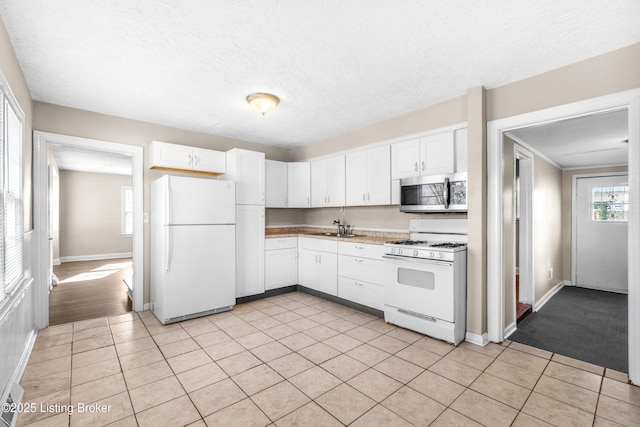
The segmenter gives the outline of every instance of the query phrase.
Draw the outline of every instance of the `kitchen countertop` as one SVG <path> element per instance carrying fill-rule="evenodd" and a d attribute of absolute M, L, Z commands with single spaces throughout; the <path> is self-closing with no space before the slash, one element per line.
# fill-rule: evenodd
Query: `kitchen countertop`
<path fill-rule="evenodd" d="M 265 238 L 271 238 L 294 237 L 305 237 L 329 240 L 381 245 L 388 241 L 401 240 L 405 240 L 409 238 L 408 233 L 379 232 L 371 231 L 364 231 L 354 230 L 355 237 L 343 237 L 320 235 L 316 233 L 335 232 L 336 228 L 294 227 L 284 227 L 282 228 L 267 228 L 265 231 Z"/>

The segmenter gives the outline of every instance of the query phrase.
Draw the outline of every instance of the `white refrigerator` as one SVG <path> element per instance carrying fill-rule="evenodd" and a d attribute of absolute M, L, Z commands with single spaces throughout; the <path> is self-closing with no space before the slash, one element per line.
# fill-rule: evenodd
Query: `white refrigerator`
<path fill-rule="evenodd" d="M 151 183 L 151 231 L 150 242 L 151 250 L 150 267 L 151 301 L 152 311 L 161 323 L 166 324 L 218 312 L 231 310 L 235 304 L 235 221 L 235 183 L 231 181 L 165 175 Z"/>

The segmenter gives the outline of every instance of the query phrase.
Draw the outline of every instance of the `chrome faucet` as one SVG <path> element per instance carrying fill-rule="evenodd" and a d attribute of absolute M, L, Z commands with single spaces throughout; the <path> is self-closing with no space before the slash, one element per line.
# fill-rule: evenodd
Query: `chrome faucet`
<path fill-rule="evenodd" d="M 340 235 L 345 234 L 345 226 L 342 224 L 340 219 L 336 220 L 334 220 L 332 224 L 337 225 L 337 234 Z"/>

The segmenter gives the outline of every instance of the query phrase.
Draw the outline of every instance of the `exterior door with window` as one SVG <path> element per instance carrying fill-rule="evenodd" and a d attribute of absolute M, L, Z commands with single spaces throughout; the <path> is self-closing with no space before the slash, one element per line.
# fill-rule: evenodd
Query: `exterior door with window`
<path fill-rule="evenodd" d="M 616 175 L 616 176 L 576 178 L 576 213 L 575 217 L 576 223 L 574 239 L 576 243 L 576 286 L 601 290 L 628 293 L 628 228 L 629 188 L 627 175 Z"/>

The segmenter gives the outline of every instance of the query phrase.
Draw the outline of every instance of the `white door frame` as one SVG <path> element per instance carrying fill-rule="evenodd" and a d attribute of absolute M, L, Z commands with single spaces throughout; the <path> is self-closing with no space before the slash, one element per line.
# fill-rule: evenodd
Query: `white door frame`
<path fill-rule="evenodd" d="M 606 177 L 613 176 L 628 175 L 628 172 L 605 172 L 601 173 L 581 174 L 573 175 L 572 180 L 572 230 L 571 237 L 572 235 L 571 256 L 571 282 L 573 286 L 577 286 L 577 281 L 576 277 L 577 271 L 577 211 L 576 207 L 577 199 L 577 180 L 581 178 L 587 178 Z"/>
<path fill-rule="evenodd" d="M 519 144 L 515 144 L 514 149 L 514 163 L 516 158 L 520 160 L 519 164 L 520 172 L 520 220 L 518 225 L 514 220 L 514 227 L 520 227 L 519 234 L 520 245 L 519 243 L 520 299 L 533 307 L 535 304 L 533 242 L 533 211 L 532 204 L 533 192 L 534 162 L 534 155 Z M 515 239 L 515 229 L 514 231 L 514 241 Z"/>
<path fill-rule="evenodd" d="M 54 143 L 62 145 L 94 149 L 101 151 L 123 153 L 132 156 L 133 220 L 133 256 L 132 260 L 133 268 L 132 286 L 133 290 L 133 311 L 143 311 L 144 270 L 143 233 L 143 147 L 44 132 L 34 131 L 33 143 L 34 147 L 33 154 L 34 223 L 34 276 L 36 288 L 36 324 L 39 329 L 48 326 L 49 312 L 49 261 L 50 257 L 49 230 L 47 200 L 49 196 L 48 185 L 48 144 Z"/>
<path fill-rule="evenodd" d="M 629 182 L 630 186 L 629 241 L 629 292 L 628 296 L 629 310 L 629 378 L 635 384 L 640 384 L 640 336 L 637 332 L 640 328 L 640 264 L 635 261 L 640 258 L 640 88 L 628 91 L 488 122 L 487 127 L 487 189 L 488 195 L 487 218 L 487 306 L 488 338 L 494 342 L 503 342 L 505 335 L 505 313 L 504 290 L 505 282 L 503 261 L 504 257 L 503 237 L 504 233 L 503 206 L 503 170 L 504 165 L 503 146 L 503 134 L 510 130 L 546 123 L 550 123 L 569 118 L 584 116 L 603 111 L 627 109 L 629 118 Z"/>

